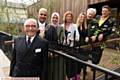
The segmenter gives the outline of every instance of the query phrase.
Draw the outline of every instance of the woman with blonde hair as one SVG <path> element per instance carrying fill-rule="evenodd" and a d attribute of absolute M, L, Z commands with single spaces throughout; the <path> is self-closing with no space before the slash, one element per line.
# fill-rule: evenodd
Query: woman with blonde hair
<path fill-rule="evenodd" d="M 77 18 L 76 24 L 78 28 L 79 33 L 80 37 L 79 40 L 80 42 L 83 42 L 80 45 L 85 45 L 85 42 L 87 42 L 88 28 L 87 26 L 86 14 L 82 12 L 82 13 L 79 14 L 78 18 Z M 81 41 L 81 40 L 83 40 Z M 84 43 L 83 43 L 84 42 Z"/>
<path fill-rule="evenodd" d="M 78 17 L 76 23 L 78 27 L 81 27 L 81 30 L 83 25 L 85 29 L 87 29 L 86 18 L 86 14 L 82 12 L 81 12 Z"/>
<path fill-rule="evenodd" d="M 78 57 L 82 60 L 86 61 L 89 59 L 87 58 L 89 55 L 86 50 L 80 48 L 80 46 L 87 44 L 88 40 L 88 36 L 87 38 L 88 34 L 88 29 L 86 19 L 86 14 L 82 12 L 81 12 L 78 17 L 76 23 L 79 34 L 80 35 L 79 40 L 79 45 L 78 43 L 79 47 L 79 54 L 76 56 Z M 86 72 L 86 66 L 82 64 L 78 63 L 77 64 L 77 69 L 76 76 L 76 80 L 80 80 L 80 74 L 82 67 L 83 69 L 83 73 L 85 76 Z M 80 57 L 83 56 L 82 58 Z"/>
<path fill-rule="evenodd" d="M 77 28 L 77 27 L 73 22 L 73 15 L 71 11 L 66 11 L 63 18 L 63 22 L 62 27 L 63 27 L 65 31 L 64 44 L 70 47 L 74 47 L 74 41 L 78 41 L 79 39 L 79 34 Z M 68 80 L 74 80 L 75 79 L 76 71 L 76 65 L 75 67 L 76 63 L 76 62 L 72 60 L 68 59 L 66 59 L 66 73 Z"/>
<path fill-rule="evenodd" d="M 61 26 L 64 28 L 65 32 L 65 41 L 64 42 L 65 44 L 70 46 L 71 47 L 75 46 L 74 45 L 74 40 L 78 41 L 79 39 L 79 34 L 77 28 L 77 27 L 73 22 L 73 15 L 71 11 L 66 11 L 63 17 L 63 24 Z M 75 40 L 74 37 L 74 32 L 75 34 Z M 71 43 L 71 44 L 70 45 L 70 43 Z"/>

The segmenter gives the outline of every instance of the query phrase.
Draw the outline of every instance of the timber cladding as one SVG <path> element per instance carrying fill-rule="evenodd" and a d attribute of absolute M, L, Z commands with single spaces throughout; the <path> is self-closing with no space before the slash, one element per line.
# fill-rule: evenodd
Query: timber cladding
<path fill-rule="evenodd" d="M 40 1 L 30 6 L 29 5 L 27 9 L 28 13 L 28 17 L 33 17 L 37 18 L 38 14 L 39 8 L 44 7 L 48 9 L 48 21 L 50 21 L 50 19 L 52 12 L 56 11 L 56 12 L 60 13 L 60 22 L 62 23 L 64 12 L 69 10 L 73 12 L 74 17 L 74 21 L 76 22 L 76 18 L 77 18 L 80 12 L 85 12 L 87 8 L 88 2 L 87 1 L 89 0 L 40 0 Z"/>
<path fill-rule="evenodd" d="M 60 13 L 60 21 L 62 24 L 63 15 L 65 12 L 65 11 L 69 10 L 73 12 L 74 16 L 74 21 L 76 21 L 76 19 L 78 16 L 80 12 L 85 12 L 88 6 L 89 5 L 103 2 L 110 1 L 108 0 L 39 0 L 38 2 L 32 5 L 28 6 L 27 10 L 28 12 L 28 17 L 33 17 L 37 18 L 38 14 L 38 12 L 39 8 L 44 7 L 48 9 L 48 21 L 50 21 L 50 19 L 52 12 L 56 11 L 56 12 Z"/>
<path fill-rule="evenodd" d="M 88 4 L 94 4 L 103 2 L 110 1 L 108 0 L 88 0 Z"/>

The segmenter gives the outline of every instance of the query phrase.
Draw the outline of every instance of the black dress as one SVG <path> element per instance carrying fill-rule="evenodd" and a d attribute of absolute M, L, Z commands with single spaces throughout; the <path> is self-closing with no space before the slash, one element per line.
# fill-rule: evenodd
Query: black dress
<path fill-rule="evenodd" d="M 64 61 L 63 57 L 57 54 L 52 53 L 52 56 L 49 57 L 48 64 L 49 68 L 48 66 L 48 79 L 51 80 L 64 80 L 64 74 L 65 76 L 64 71 Z M 49 43 L 49 48 L 56 49 L 57 49 L 58 40 L 62 38 L 60 37 L 62 37 L 64 32 L 62 27 L 58 26 L 54 27 L 53 25 L 48 25 L 46 28 L 45 35 L 45 39 L 47 39 Z"/>
<path fill-rule="evenodd" d="M 88 35 L 88 29 L 82 28 L 82 29 L 81 31 L 80 27 L 78 27 L 79 35 L 80 35 L 79 42 L 79 46 L 86 45 L 87 43 L 86 44 L 85 39 Z M 79 47 L 79 49 L 77 57 L 82 60 L 87 61 L 88 61 L 89 57 L 89 51 L 86 50 Z M 80 63 L 78 63 L 77 66 L 77 74 L 80 74 L 82 68 L 83 68 L 85 73 L 86 73 L 86 66 Z"/>
<path fill-rule="evenodd" d="M 80 35 L 79 42 L 80 46 L 85 45 L 86 44 L 85 39 L 88 35 L 88 29 L 82 28 L 82 29 L 81 31 L 79 26 L 78 28 L 79 34 Z"/>

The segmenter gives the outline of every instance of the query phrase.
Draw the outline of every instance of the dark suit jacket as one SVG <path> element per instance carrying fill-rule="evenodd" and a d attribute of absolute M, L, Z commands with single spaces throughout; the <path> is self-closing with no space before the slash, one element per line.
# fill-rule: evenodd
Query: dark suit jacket
<path fill-rule="evenodd" d="M 31 45 L 28 47 L 26 43 L 26 37 L 24 36 L 25 37 L 20 37 L 14 40 L 14 48 L 12 58 L 13 56 L 11 63 L 10 72 L 10 76 L 15 77 L 40 77 L 41 79 L 42 80 L 46 80 L 48 79 L 44 79 L 47 75 L 47 68 L 48 52 L 48 42 L 42 39 L 38 36 L 35 36 L 35 37 Z"/>
<path fill-rule="evenodd" d="M 100 26 L 99 27 L 100 33 L 103 33 L 104 37 L 105 38 L 111 34 L 112 32 L 113 27 L 117 25 L 116 24 L 115 19 L 110 16 L 109 16 L 107 20 Z M 99 15 L 95 18 L 99 21 L 100 20 L 100 16 Z"/>

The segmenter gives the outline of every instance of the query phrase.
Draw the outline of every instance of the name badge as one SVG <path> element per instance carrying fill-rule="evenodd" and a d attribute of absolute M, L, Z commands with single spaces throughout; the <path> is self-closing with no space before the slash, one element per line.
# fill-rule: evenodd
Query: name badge
<path fill-rule="evenodd" d="M 92 26 L 92 29 L 96 27 L 94 26 Z"/>
<path fill-rule="evenodd" d="M 41 52 L 41 48 L 37 49 L 35 49 L 35 53 L 37 53 Z"/>
<path fill-rule="evenodd" d="M 109 27 L 107 26 L 109 25 L 104 25 L 105 28 Z"/>

